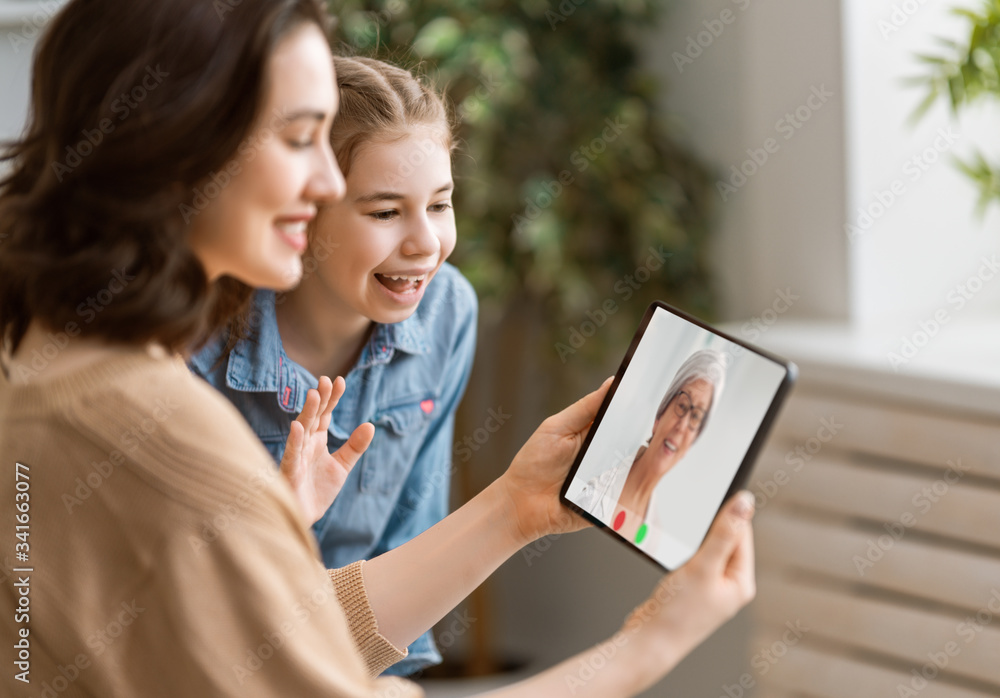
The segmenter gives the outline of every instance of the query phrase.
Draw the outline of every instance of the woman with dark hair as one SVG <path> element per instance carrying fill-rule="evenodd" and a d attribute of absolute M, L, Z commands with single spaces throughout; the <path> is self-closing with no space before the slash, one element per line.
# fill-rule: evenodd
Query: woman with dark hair
<path fill-rule="evenodd" d="M 5 695 L 112 696 L 418 696 L 413 683 L 375 676 L 517 549 L 542 535 L 579 529 L 584 523 L 558 504 L 559 487 L 605 392 L 606 385 L 542 424 L 501 477 L 452 515 L 412 541 L 368 562 L 324 572 L 307 525 L 325 508 L 372 433 L 362 426 L 334 456 L 326 452 L 326 430 L 341 383 L 321 382 L 290 434 L 290 484 L 278 477 L 267 452 L 232 406 L 187 370 L 182 360 L 247 300 L 245 284 L 280 289 L 299 279 L 306 224 L 321 203 L 342 197 L 345 185 L 331 154 L 328 133 L 338 104 L 323 10 L 318 0 L 166 0 L 125 4 L 116 0 L 72 0 L 48 28 L 35 60 L 31 120 L 24 138 L 6 151 L 12 171 L 0 184 L 0 453 L 8 473 L 0 486 L 3 527 L 17 532 L 13 567 L 0 594 L 1 641 L 13 648 L 16 673 L 4 673 Z M 750 502 L 738 497 L 721 514 L 701 551 L 626 622 L 602 671 L 584 681 L 573 673 L 582 656 L 507 690 L 506 695 L 631 695 L 659 678 L 754 594 Z"/>

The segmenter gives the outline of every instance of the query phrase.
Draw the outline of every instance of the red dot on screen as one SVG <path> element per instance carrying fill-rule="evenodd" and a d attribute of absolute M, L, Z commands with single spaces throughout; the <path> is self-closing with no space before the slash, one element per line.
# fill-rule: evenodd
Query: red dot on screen
<path fill-rule="evenodd" d="M 616 517 L 613 523 L 613 530 L 618 531 L 622 526 L 625 520 L 626 516 L 625 511 L 620 511 Z"/>

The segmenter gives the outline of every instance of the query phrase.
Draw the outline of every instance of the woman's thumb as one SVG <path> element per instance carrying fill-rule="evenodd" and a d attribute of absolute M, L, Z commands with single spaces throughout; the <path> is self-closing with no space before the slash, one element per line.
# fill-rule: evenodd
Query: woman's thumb
<path fill-rule="evenodd" d="M 701 553 L 712 563 L 724 567 L 742 539 L 743 532 L 748 525 L 754 514 L 754 497 L 750 492 L 743 490 L 734 495 L 720 510 L 708 533 L 703 544 Z"/>

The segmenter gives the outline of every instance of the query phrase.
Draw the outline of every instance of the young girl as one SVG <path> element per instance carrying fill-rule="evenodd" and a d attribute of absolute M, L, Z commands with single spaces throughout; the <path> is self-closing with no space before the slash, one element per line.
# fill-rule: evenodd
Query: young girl
<path fill-rule="evenodd" d="M 584 523 L 559 504 L 558 491 L 611 382 L 544 422 L 501 476 L 468 503 L 415 539 L 366 562 L 326 573 L 318 561 L 305 510 L 239 412 L 185 368 L 181 354 L 226 322 L 233 312 L 223 278 L 281 290 L 301 276 L 304 229 L 318 204 L 343 197 L 344 185 L 331 153 L 327 135 L 338 103 L 322 5 L 316 0 L 166 0 L 126 4 L 117 0 L 70 0 L 47 29 L 35 59 L 31 118 L 24 137 L 4 152 L 12 167 L 0 184 L 0 447 L 5 475 L 0 481 L 0 527 L 20 534 L 7 550 L 16 560 L 0 585 L 0 643 L 12 648 L 14 669 L 2 677 L 2 695 L 57 695 L 61 698 L 191 696 L 418 696 L 420 688 L 394 677 L 373 678 L 514 552 L 541 536 L 578 530 Z M 610 643 L 499 693 L 506 696 L 627 696 L 651 685 L 753 596 L 752 500 L 741 497 L 724 506 L 698 554 L 664 581 Z M 282 467 L 322 476 L 328 464 L 326 415 L 335 393 L 324 379 L 292 431 Z M 168 76 L 125 121 L 111 122 L 110 101 L 141 82 L 150 66 Z M 70 172 L 57 177 L 52 165 L 88 130 L 100 125 L 105 139 Z M 341 456 L 348 469 L 366 444 L 352 437 Z M 569 681 L 601 655 L 601 671 Z M 91 297 L 103 309 L 92 316 L 80 313 Z"/>
<path fill-rule="evenodd" d="M 194 357 L 190 366 L 235 404 L 273 456 L 280 463 L 292 421 L 303 408 L 306 394 L 323 375 L 345 375 L 346 387 L 328 428 L 330 450 L 341 447 L 355 427 L 369 421 L 376 426 L 375 438 L 332 506 L 314 528 L 326 566 L 336 568 L 392 550 L 441 520 L 447 515 L 455 411 L 469 378 L 475 345 L 477 304 L 473 289 L 457 270 L 446 262 L 456 243 L 450 156 L 453 138 L 441 98 L 406 71 L 383 62 L 364 58 L 334 59 L 341 104 L 330 139 L 346 184 L 346 196 L 322 208 L 311 232 L 302 282 L 288 293 L 258 292 L 248 316 Z M 441 660 L 429 632 L 409 648 L 409 657 L 389 671 L 405 675 Z"/>

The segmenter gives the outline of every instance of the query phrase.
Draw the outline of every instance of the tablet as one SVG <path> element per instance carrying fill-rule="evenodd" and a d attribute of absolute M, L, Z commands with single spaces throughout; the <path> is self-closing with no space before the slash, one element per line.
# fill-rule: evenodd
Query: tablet
<path fill-rule="evenodd" d="M 697 551 L 721 505 L 742 487 L 771 426 L 796 377 L 796 365 L 728 335 L 664 303 L 654 302 L 648 309 L 561 490 L 561 502 L 666 569 L 677 569 Z"/>

